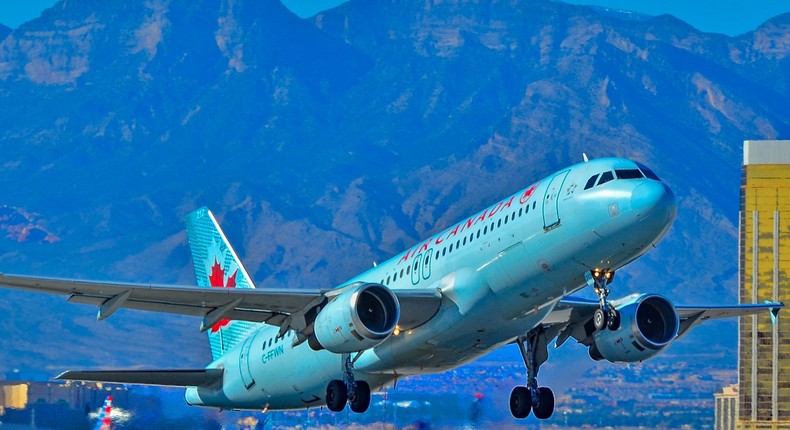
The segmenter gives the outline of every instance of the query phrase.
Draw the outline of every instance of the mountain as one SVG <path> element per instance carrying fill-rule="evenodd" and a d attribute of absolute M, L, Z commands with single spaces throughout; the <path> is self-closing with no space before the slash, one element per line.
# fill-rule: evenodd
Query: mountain
<path fill-rule="evenodd" d="M 4 39 L 10 32 L 11 34 L 12 29 L 2 24 L 0 24 L 0 40 Z"/>
<path fill-rule="evenodd" d="M 614 296 L 642 290 L 659 292 L 677 301 L 715 303 L 737 300 L 737 212 L 742 140 L 786 138 L 790 130 L 787 38 L 790 14 L 776 17 L 753 32 L 734 38 L 700 32 L 675 18 L 623 19 L 585 7 L 547 1 L 395 0 L 372 2 L 354 0 L 306 20 L 296 17 L 275 0 L 62 2 L 12 32 L 0 44 L 0 181 L 4 184 L 1 202 L 44 233 L 0 239 L 0 269 L 5 272 L 127 281 L 190 284 L 194 282 L 182 221 L 185 213 L 205 204 L 213 209 L 259 287 L 331 287 L 436 231 L 563 166 L 591 157 L 627 156 L 649 164 L 676 192 L 680 208 L 678 221 L 660 247 L 618 275 Z M 207 362 L 207 349 L 195 319 L 123 311 L 102 324 L 92 321 L 92 308 L 63 304 L 63 298 L 1 290 L 0 308 L 10 335 L 0 340 L 4 366 L 60 370 L 70 366 L 197 366 Z M 731 325 L 710 326 L 722 341 L 705 349 L 726 349 L 736 345 Z M 675 348 L 700 348 L 693 334 Z"/>

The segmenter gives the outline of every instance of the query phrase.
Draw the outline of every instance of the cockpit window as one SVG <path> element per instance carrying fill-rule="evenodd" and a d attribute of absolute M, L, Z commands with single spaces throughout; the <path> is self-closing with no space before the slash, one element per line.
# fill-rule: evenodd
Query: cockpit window
<path fill-rule="evenodd" d="M 606 171 L 601 174 L 600 179 L 598 182 L 598 185 L 601 185 L 614 179 L 614 177 L 611 171 Z"/>
<path fill-rule="evenodd" d="M 585 190 L 592 188 L 595 184 L 596 179 L 598 178 L 599 174 L 596 174 L 591 177 L 590 177 L 585 186 L 584 189 Z"/>
<path fill-rule="evenodd" d="M 640 163 L 636 163 L 639 168 L 644 174 L 647 178 L 655 180 L 660 181 L 659 177 L 655 174 L 652 170 Z"/>
<path fill-rule="evenodd" d="M 637 169 L 616 169 L 615 172 L 618 179 L 640 179 L 644 177 L 642 173 Z"/>

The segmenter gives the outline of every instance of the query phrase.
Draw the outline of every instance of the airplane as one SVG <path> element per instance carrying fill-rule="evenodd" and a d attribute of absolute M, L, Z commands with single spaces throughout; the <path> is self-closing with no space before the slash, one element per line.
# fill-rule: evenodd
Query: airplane
<path fill-rule="evenodd" d="M 646 165 L 624 158 L 590 159 L 558 171 L 419 242 L 407 250 L 331 289 L 257 288 L 210 211 L 203 207 L 187 215 L 186 226 L 198 286 L 166 286 L 0 275 L 0 286 L 66 295 L 69 302 L 97 305 L 97 320 L 104 320 L 121 308 L 201 316 L 201 330 L 207 331 L 213 361 L 202 369 L 105 370 L 65 371 L 59 379 L 184 387 L 187 404 L 223 409 L 282 410 L 325 406 L 336 413 L 347 406 L 358 414 L 369 409 L 371 390 L 379 390 L 409 376 L 446 371 L 472 361 L 504 345 L 517 344 L 527 371 L 525 384 L 513 388 L 508 404 L 514 418 L 550 418 L 555 408 L 552 389 L 538 384 L 539 367 L 548 360 L 548 344 L 562 345 L 571 337 L 588 349 L 591 359 L 622 363 L 640 362 L 656 355 L 695 326 L 710 319 L 748 315 L 768 310 L 775 318 L 783 303 L 750 304 L 727 306 L 677 306 L 659 294 L 644 293 L 608 300 L 615 273 L 650 250 L 666 235 L 678 212 L 673 191 Z M 598 300 L 579 299 L 570 295 L 584 288 L 593 289 Z"/>

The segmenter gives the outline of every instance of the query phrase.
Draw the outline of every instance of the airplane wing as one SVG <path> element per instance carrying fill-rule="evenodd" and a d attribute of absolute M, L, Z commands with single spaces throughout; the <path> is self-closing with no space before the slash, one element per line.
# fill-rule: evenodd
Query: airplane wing
<path fill-rule="evenodd" d="M 557 337 L 555 345 L 559 348 L 570 336 L 588 346 L 593 343 L 592 335 L 595 331 L 592 319 L 595 311 L 599 306 L 597 301 L 573 297 L 569 297 L 560 301 L 550 314 L 542 322 L 548 339 Z M 686 334 L 690 329 L 707 320 L 749 315 L 769 311 L 773 321 L 784 304 L 782 303 L 767 302 L 763 304 L 748 304 L 728 306 L 675 306 L 680 322 L 676 339 Z M 639 295 L 633 295 L 610 302 L 616 307 L 634 298 Z"/>
<path fill-rule="evenodd" d="M 265 323 L 281 327 L 292 323 L 291 316 L 308 310 L 343 291 L 343 288 L 323 290 L 307 289 L 270 289 L 201 288 L 190 286 L 170 286 L 150 284 L 131 284 L 20 276 L 0 274 L 0 285 L 11 288 L 64 295 L 68 295 L 68 302 L 95 305 L 99 307 L 97 319 L 101 320 L 107 318 L 120 308 L 124 308 L 204 317 L 203 328 L 208 328 L 221 318 Z M 402 329 L 407 330 L 421 325 L 435 315 L 441 302 L 441 295 L 438 290 L 420 289 L 392 290 L 399 300 L 401 307 L 399 324 Z"/>

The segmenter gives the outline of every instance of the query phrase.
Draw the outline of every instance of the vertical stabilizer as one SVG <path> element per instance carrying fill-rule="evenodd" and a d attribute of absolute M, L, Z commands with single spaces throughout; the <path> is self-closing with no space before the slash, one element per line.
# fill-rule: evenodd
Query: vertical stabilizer
<path fill-rule="evenodd" d="M 209 288 L 255 288 L 240 260 L 224 235 L 211 211 L 204 207 L 189 214 L 186 219 L 186 228 L 198 286 Z M 233 321 L 222 319 L 207 330 L 213 359 L 219 358 L 236 344 L 247 337 L 257 324 L 244 321 Z"/>
<path fill-rule="evenodd" d="M 94 430 L 112 430 L 112 422 L 111 418 L 112 412 L 112 395 L 107 396 L 99 413 L 97 423 Z"/>

